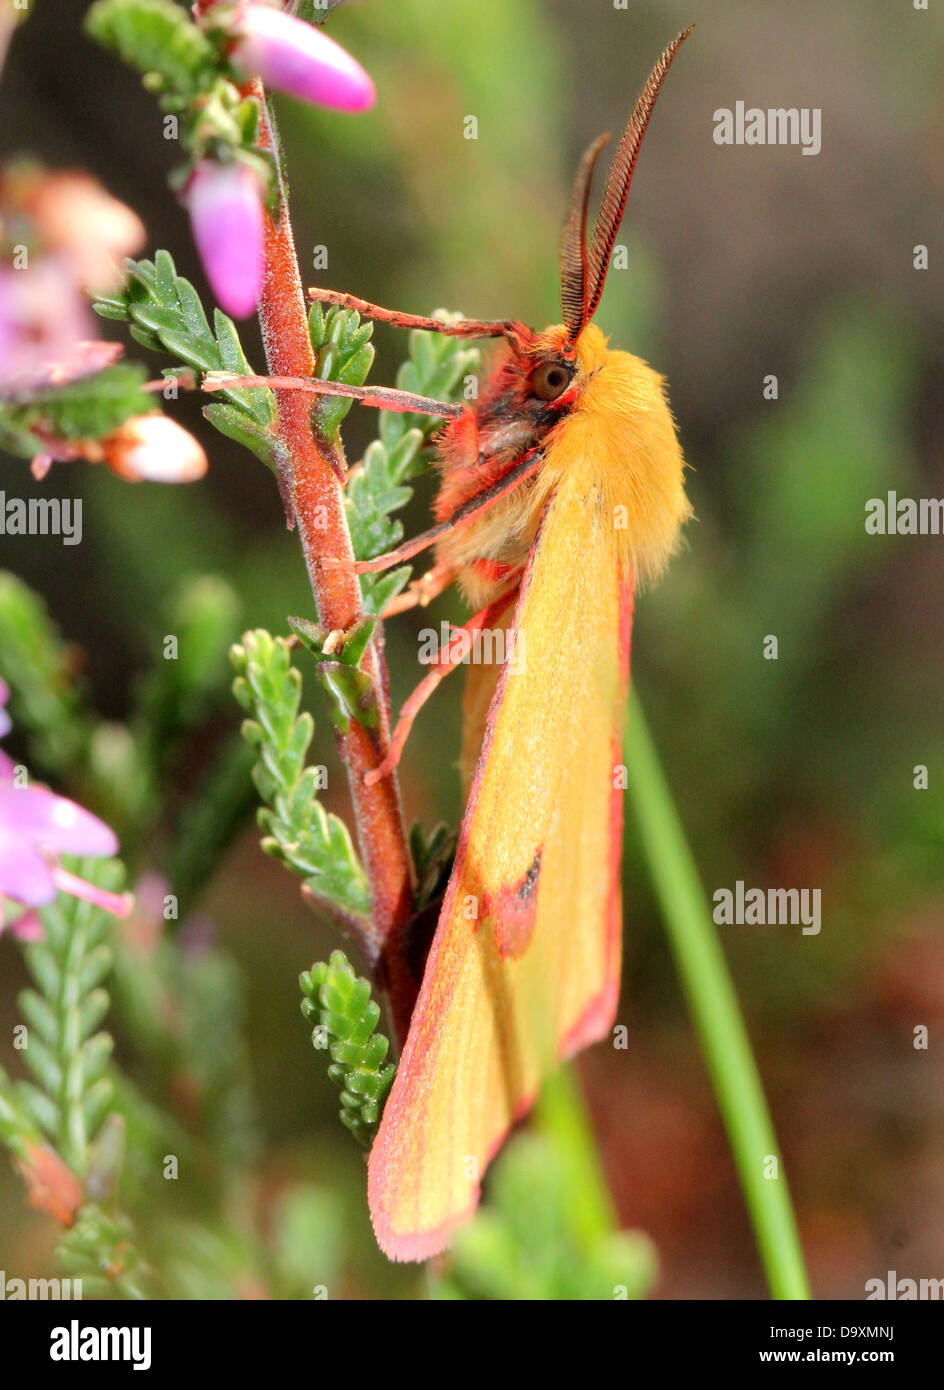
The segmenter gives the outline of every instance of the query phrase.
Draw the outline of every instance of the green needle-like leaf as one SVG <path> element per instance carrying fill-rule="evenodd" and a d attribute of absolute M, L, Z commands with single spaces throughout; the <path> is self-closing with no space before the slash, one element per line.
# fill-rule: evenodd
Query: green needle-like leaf
<path fill-rule="evenodd" d="M 317 768 L 304 766 L 314 729 L 310 714 L 300 713 L 301 675 L 291 664 L 288 641 L 259 630 L 247 633 L 230 654 L 237 674 L 233 692 L 249 717 L 243 724 L 243 735 L 258 757 L 253 774 L 259 794 L 268 805 L 259 811 L 259 821 L 266 833 L 262 848 L 303 877 L 310 892 L 350 917 L 365 921 L 369 912 L 369 895 L 366 877 L 345 825 L 336 815 L 327 813 L 316 797 L 320 779 Z M 360 674 L 344 666 L 348 674 Z"/>
<path fill-rule="evenodd" d="M 177 274 L 171 255 L 160 249 L 153 261 L 126 261 L 128 277 L 124 290 L 96 301 L 93 307 L 102 317 L 130 323 L 132 335 L 147 348 L 168 353 L 186 367 L 198 372 L 227 371 L 240 375 L 253 375 L 252 369 L 242 349 L 236 326 L 217 308 L 212 329 L 194 285 Z M 241 442 L 276 472 L 283 453 L 275 432 L 276 411 L 274 394 L 266 387 L 246 389 L 224 389 L 220 393 L 230 404 L 214 403 L 204 408 L 205 417 L 224 434 Z M 173 377 L 178 369 L 170 369 L 165 375 Z"/>
<path fill-rule="evenodd" d="M 326 1051 L 332 1063 L 328 1068 L 329 1077 L 341 1088 L 341 1120 L 365 1148 L 370 1148 L 395 1074 L 395 1065 L 386 1061 L 390 1041 L 376 1030 L 381 1011 L 372 997 L 370 984 L 366 979 L 357 977 L 343 952 L 334 951 L 329 963 L 319 962 L 299 977 L 304 998 L 301 1007 L 303 1016 L 315 1025 L 311 1038 L 317 1051 Z"/>

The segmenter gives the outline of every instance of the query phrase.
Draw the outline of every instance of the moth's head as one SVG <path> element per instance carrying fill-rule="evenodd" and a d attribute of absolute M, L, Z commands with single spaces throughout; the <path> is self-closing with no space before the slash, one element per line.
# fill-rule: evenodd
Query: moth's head
<path fill-rule="evenodd" d="M 684 491 L 684 458 L 661 375 L 640 358 L 630 353 L 610 349 L 600 327 L 588 322 L 574 344 L 574 374 L 560 401 L 572 400 L 571 408 L 562 407 L 553 441 L 531 499 L 536 508 L 567 478 L 580 480 L 576 487 L 581 496 L 595 495 L 601 516 L 610 518 L 614 543 L 639 584 L 657 578 L 678 546 L 681 528 L 692 512 Z M 548 363 L 553 346 L 562 351 L 567 329 L 562 325 L 541 336 Z"/>
<path fill-rule="evenodd" d="M 586 323 L 576 340 L 572 340 L 566 324 L 553 325 L 540 334 L 527 331 L 527 340 L 512 352 L 514 367 L 521 376 L 523 394 L 550 419 L 567 412 L 576 405 L 589 381 L 603 365 L 607 355 L 606 340 L 601 330 L 594 324 Z"/>

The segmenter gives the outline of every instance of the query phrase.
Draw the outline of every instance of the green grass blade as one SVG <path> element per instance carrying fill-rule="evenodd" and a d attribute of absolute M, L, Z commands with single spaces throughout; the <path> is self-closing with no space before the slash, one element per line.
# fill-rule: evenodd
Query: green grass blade
<path fill-rule="evenodd" d="M 783 1164 L 756 1065 L 727 964 L 707 906 L 704 891 L 635 691 L 631 694 L 624 748 L 632 807 L 676 964 L 702 1046 L 734 1157 L 771 1293 L 776 1299 L 807 1299 L 810 1293 Z M 777 1178 L 764 1177 L 771 1155 L 777 1158 Z"/>

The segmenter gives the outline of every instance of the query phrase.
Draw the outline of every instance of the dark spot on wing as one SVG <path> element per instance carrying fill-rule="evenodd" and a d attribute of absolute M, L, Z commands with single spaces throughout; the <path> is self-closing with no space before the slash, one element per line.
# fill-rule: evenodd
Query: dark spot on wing
<path fill-rule="evenodd" d="M 523 954 L 530 942 L 535 927 L 541 859 L 540 847 L 528 869 L 516 884 L 502 889 L 496 894 L 486 896 L 483 903 L 484 917 L 491 919 L 498 951 L 503 957 L 515 957 Z"/>

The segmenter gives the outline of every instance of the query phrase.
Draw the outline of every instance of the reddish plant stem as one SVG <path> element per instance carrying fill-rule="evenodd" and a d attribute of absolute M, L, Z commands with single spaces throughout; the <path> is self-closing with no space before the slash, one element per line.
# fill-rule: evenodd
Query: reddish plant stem
<path fill-rule="evenodd" d="M 388 994 L 395 1032 L 401 1043 L 405 1037 L 418 988 L 403 959 L 401 937 L 413 909 L 411 866 L 395 775 L 387 777 L 374 786 L 365 786 L 364 775 L 382 762 L 390 743 L 385 663 L 379 639 L 366 650 L 362 666 L 370 680 L 379 715 L 379 727 L 372 731 L 353 720 L 340 741 L 341 754 L 347 769 L 361 855 L 370 885 L 372 912 L 371 932 L 364 945 L 378 984 Z M 342 491 L 326 454 L 312 433 L 310 398 L 302 392 L 276 391 L 279 436 L 290 460 L 287 485 L 320 622 L 328 629 L 349 629 L 363 614 L 360 586 L 353 569 L 354 558 L 344 513 Z M 264 285 L 258 309 L 269 374 L 311 378 L 315 366 L 284 184 L 279 172 L 280 214 L 277 221 L 266 218 Z M 278 157 L 278 139 L 260 82 L 252 82 L 247 89 L 261 104 L 260 145 Z M 321 555 L 337 556 L 346 562 L 340 569 L 322 570 L 318 562 Z"/>

